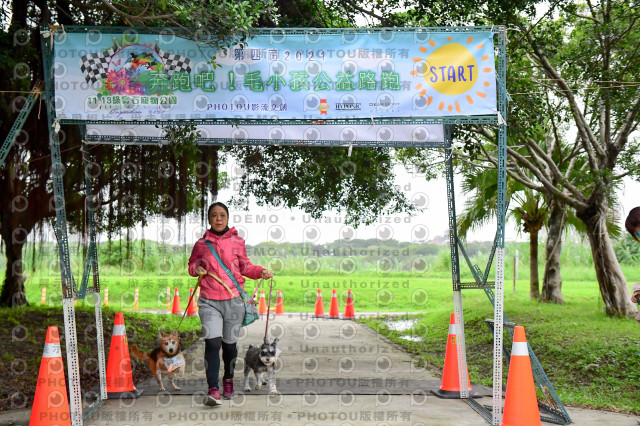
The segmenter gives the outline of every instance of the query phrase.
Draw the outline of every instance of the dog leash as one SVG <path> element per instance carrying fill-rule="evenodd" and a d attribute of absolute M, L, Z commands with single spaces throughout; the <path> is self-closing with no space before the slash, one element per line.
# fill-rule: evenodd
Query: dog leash
<path fill-rule="evenodd" d="M 190 297 L 182 317 L 178 325 L 175 330 L 177 332 L 184 318 L 185 317 L 193 298 L 196 294 L 197 290 L 199 286 L 203 276 L 199 276 L 198 279 L 197 283 Z"/>
<path fill-rule="evenodd" d="M 264 341 L 267 342 L 267 336 L 269 320 L 270 312 L 270 304 L 272 292 L 273 280 L 273 276 L 270 281 L 270 287 L 268 301 L 267 317 L 266 321 L 265 332 Z"/>
<path fill-rule="evenodd" d="M 178 325 L 175 330 L 178 331 L 181 324 L 185 317 L 193 298 L 196 294 L 196 291 L 200 285 L 202 279 L 205 275 L 200 275 L 202 276 L 198 276 L 198 280 L 193 292 L 190 297 L 182 317 Z M 223 285 L 230 293 L 233 297 L 233 292 L 221 279 L 211 272 L 207 272 L 207 275 L 209 275 L 215 279 Z M 256 299 L 257 293 L 261 285 L 264 280 L 262 277 L 258 285 L 255 289 L 252 297 L 251 302 Z M 270 288 L 269 301 L 270 306 L 271 290 Z M 273 283 L 273 279 L 271 279 L 271 287 Z M 267 326 L 268 324 L 268 314 L 267 316 Z M 266 329 L 265 331 L 265 339 L 266 337 Z"/>

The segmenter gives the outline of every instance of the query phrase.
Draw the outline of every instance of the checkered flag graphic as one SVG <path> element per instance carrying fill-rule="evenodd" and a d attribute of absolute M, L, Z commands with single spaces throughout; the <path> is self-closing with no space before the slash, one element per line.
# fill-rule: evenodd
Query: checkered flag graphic
<path fill-rule="evenodd" d="M 103 52 L 93 53 L 85 55 L 80 58 L 80 68 L 84 75 L 86 82 L 92 85 L 103 78 L 107 79 L 107 71 L 110 59 L 120 48 L 118 45 L 117 41 L 114 37 L 114 45 L 109 49 Z"/>
<path fill-rule="evenodd" d="M 157 40 L 154 46 L 154 49 L 162 59 L 165 66 L 165 70 L 170 77 L 175 72 L 183 72 L 190 73 L 192 68 L 191 67 L 191 60 L 183 56 L 165 52 L 158 47 Z"/>

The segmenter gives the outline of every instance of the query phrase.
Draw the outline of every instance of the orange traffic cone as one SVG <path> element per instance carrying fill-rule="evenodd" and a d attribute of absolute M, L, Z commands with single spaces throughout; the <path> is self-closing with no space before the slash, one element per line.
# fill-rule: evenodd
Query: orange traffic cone
<path fill-rule="evenodd" d="M 120 312 L 116 313 L 107 367 L 106 378 L 108 398 L 137 398 L 143 391 L 135 388 L 132 377 L 130 357 L 125 328 L 123 314 Z"/>
<path fill-rule="evenodd" d="M 109 295 L 108 287 L 105 287 L 104 298 L 104 305 L 108 307 Z"/>
<path fill-rule="evenodd" d="M 166 310 L 169 312 L 171 312 L 171 302 L 170 287 L 167 287 L 166 290 Z"/>
<path fill-rule="evenodd" d="M 46 302 L 46 287 L 43 287 L 42 289 L 41 300 L 41 304 L 45 304 Z"/>
<path fill-rule="evenodd" d="M 177 287 L 176 286 L 175 290 L 172 308 L 171 314 L 182 314 L 182 312 L 180 304 L 179 292 Z"/>
<path fill-rule="evenodd" d="M 316 300 L 314 317 L 325 317 L 323 302 L 323 301 L 320 288 L 317 291 L 317 296 Z"/>
<path fill-rule="evenodd" d="M 62 426 L 71 425 L 70 414 L 64 371 L 63 362 L 61 354 L 59 334 L 57 326 L 48 327 L 39 373 L 29 425 L 50 425 L 57 424 Z"/>
<path fill-rule="evenodd" d="M 541 421 L 536 394 L 525 331 L 523 326 L 515 326 L 510 362 L 502 421 L 501 426 L 522 425 L 530 425 L 532 426 L 541 425 Z"/>
<path fill-rule="evenodd" d="M 267 307 L 264 290 L 261 290 L 258 312 L 262 315 L 267 313 Z"/>
<path fill-rule="evenodd" d="M 190 302 L 187 311 L 187 316 L 193 316 L 197 315 L 195 304 L 195 298 L 191 298 L 194 289 L 190 288 L 190 296 L 191 304 Z"/>
<path fill-rule="evenodd" d="M 340 318 L 339 313 L 339 309 L 337 296 L 336 291 L 337 290 L 333 289 L 331 301 L 330 308 L 329 318 L 334 319 L 338 319 Z"/>
<path fill-rule="evenodd" d="M 345 308 L 344 319 L 355 319 L 353 300 L 353 297 L 350 289 L 349 288 L 348 292 L 346 304 Z"/>
<path fill-rule="evenodd" d="M 277 293 L 276 303 L 275 312 L 276 315 L 280 315 L 284 314 L 283 300 L 283 296 L 281 290 L 278 290 Z"/>
<path fill-rule="evenodd" d="M 446 349 L 444 366 L 440 390 L 431 390 L 431 393 L 441 398 L 450 399 L 460 399 L 459 373 L 458 362 L 457 341 L 455 313 L 451 313 Z M 469 396 L 475 398 L 479 398 L 482 396 L 473 390 L 470 383 L 468 383 Z M 467 379 L 468 377 L 468 368 L 464 365 L 467 370 Z"/>

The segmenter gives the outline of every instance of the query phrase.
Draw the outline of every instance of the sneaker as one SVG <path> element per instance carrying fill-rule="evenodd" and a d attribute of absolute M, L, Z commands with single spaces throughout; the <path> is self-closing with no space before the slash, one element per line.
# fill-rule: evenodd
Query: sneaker
<path fill-rule="evenodd" d="M 223 398 L 226 399 L 232 399 L 235 395 L 233 385 L 233 379 L 223 379 Z"/>
<path fill-rule="evenodd" d="M 214 387 L 210 388 L 207 395 L 206 395 L 203 404 L 209 406 L 216 406 L 221 404 L 219 391 L 217 387 Z"/>

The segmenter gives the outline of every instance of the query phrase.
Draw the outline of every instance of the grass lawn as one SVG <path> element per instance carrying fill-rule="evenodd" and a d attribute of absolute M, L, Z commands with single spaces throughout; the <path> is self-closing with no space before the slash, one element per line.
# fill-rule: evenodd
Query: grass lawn
<path fill-rule="evenodd" d="M 514 294 L 511 280 L 507 279 L 505 293 L 505 312 L 510 320 L 524 326 L 530 343 L 561 399 L 567 405 L 593 407 L 640 414 L 640 345 L 637 338 L 640 325 L 631 319 L 613 319 L 606 316 L 592 268 L 565 268 L 563 290 L 565 305 L 542 304 L 528 299 L 528 280 L 518 280 Z M 377 312 L 381 314 L 414 312 L 418 321 L 411 332 L 391 331 L 383 320 L 365 320 L 366 324 L 423 358 L 426 364 L 437 372 L 442 369 L 450 314 L 453 309 L 451 293 L 451 280 L 446 273 L 434 273 L 427 277 L 418 277 L 407 274 L 381 274 L 365 273 L 345 275 L 321 272 L 313 275 L 279 275 L 274 284 L 273 299 L 278 288 L 283 291 L 285 311 L 313 312 L 317 290 L 322 289 L 326 311 L 328 307 L 332 289 L 336 288 L 343 311 L 348 288 L 354 293 L 355 312 Z M 115 310 L 127 311 L 127 332 L 130 328 L 151 341 L 159 327 L 170 329 L 177 316 L 152 316 L 133 313 L 133 297 L 136 285 L 140 292 L 139 309 L 161 310 L 166 308 L 166 287 L 179 287 L 183 310 L 191 287 L 195 285 L 196 279 L 186 276 L 119 276 L 105 274 L 101 279 L 102 290 L 109 287 L 109 307 L 105 314 L 105 335 L 109 336 Z M 481 290 L 468 290 L 463 294 L 469 371 L 472 382 L 490 385 L 492 366 L 492 337 L 483 320 L 493 317 L 493 308 Z M 26 312 L 55 312 L 57 324 L 62 324 L 58 276 L 32 278 L 27 284 L 27 293 L 33 308 L 0 311 L 4 334 L 28 316 Z M 33 325 L 42 336 L 32 335 L 32 343 L 37 348 L 34 358 L 39 361 L 48 318 Z M 624 267 L 629 283 L 640 281 L 640 267 Z M 92 308 L 79 301 L 79 311 L 86 313 L 82 323 L 91 324 Z M 39 306 L 41 289 L 46 284 L 49 296 L 46 308 Z M 411 341 L 399 338 L 406 334 L 422 337 L 422 341 Z M 189 330 L 194 331 L 200 327 L 196 318 L 189 322 Z M 245 288 L 251 291 L 258 282 L 248 280 Z M 18 356 L 10 350 L 4 357 Z M 507 368 L 505 363 L 504 377 L 506 383 Z"/>

